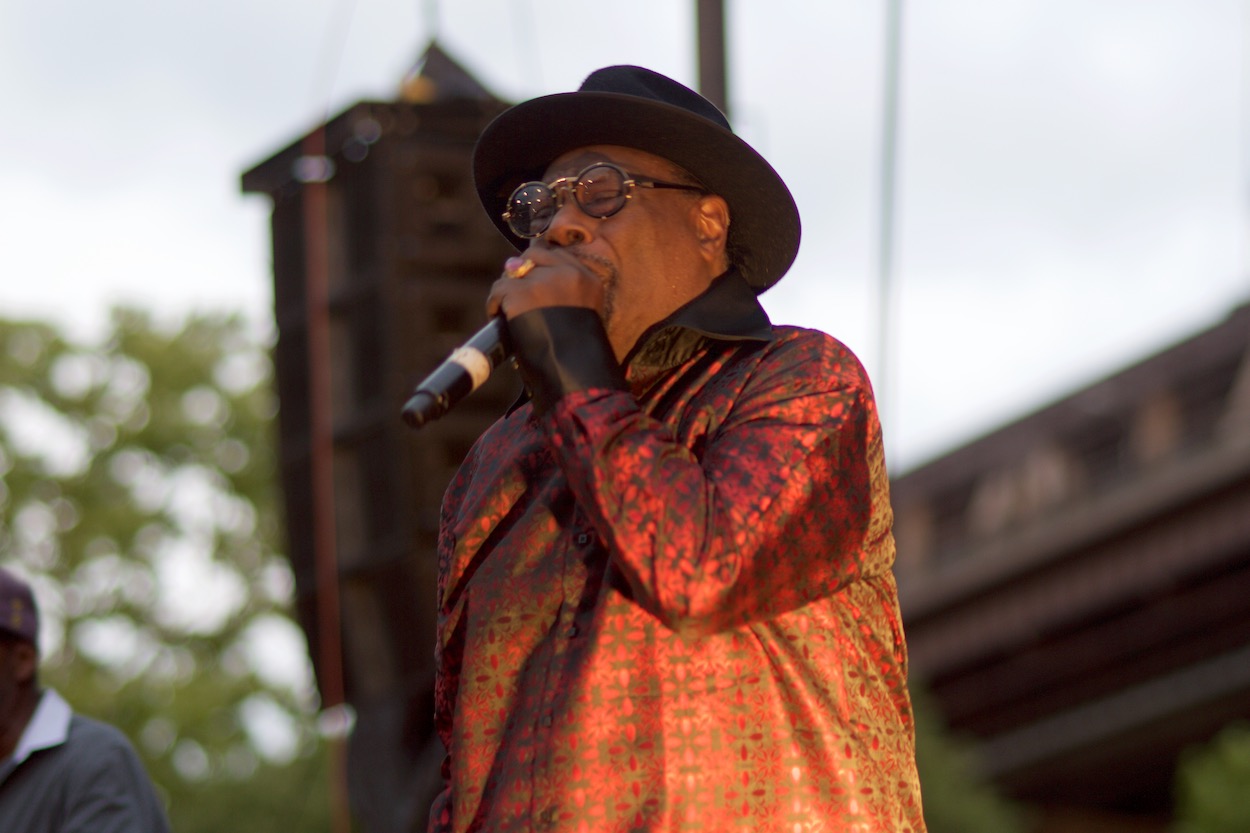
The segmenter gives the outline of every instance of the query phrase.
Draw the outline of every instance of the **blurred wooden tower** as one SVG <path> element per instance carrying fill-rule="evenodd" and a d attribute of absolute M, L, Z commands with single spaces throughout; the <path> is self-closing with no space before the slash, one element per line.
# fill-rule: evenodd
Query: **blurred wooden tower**
<path fill-rule="evenodd" d="M 1215 326 L 898 478 L 891 484 L 900 559 L 897 570 L 914 675 L 926 681 L 953 728 L 976 739 L 989 775 L 1013 795 L 1044 809 L 1040 833 L 1168 830 L 1175 767 L 1182 750 L 1233 722 L 1250 720 L 1250 418 L 1250 305 L 1242 305 Z"/>
<path fill-rule="evenodd" d="M 304 140 L 297 141 L 242 174 L 242 190 L 271 197 L 274 297 L 278 337 L 275 359 L 280 406 L 280 463 L 290 555 L 296 578 L 298 610 L 324 695 L 327 681 L 317 618 L 326 613 L 315 566 L 313 373 L 328 372 L 335 541 L 341 620 L 343 692 L 358 716 L 349 747 L 350 792 L 355 813 L 371 832 L 424 829 L 424 814 L 443 753 L 431 731 L 437 523 L 442 492 L 472 442 L 517 395 L 513 372 L 500 373 L 444 419 L 414 434 L 401 422 L 399 411 L 415 383 L 484 322 L 483 301 L 511 248 L 483 214 L 472 185 L 470 159 L 475 139 L 486 124 L 506 106 L 432 42 L 402 88 L 400 102 L 358 102 L 324 124 L 324 159 L 309 158 Z M 309 279 L 315 257 L 324 257 L 329 367 L 310 367 Z M 325 221 L 319 224 L 306 209 L 311 183 L 324 184 Z"/>

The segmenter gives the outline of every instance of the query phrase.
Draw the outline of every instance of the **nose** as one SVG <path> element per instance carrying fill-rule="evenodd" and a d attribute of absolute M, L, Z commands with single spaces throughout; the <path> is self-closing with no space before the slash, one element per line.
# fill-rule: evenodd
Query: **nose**
<path fill-rule="evenodd" d="M 593 237 L 593 225 L 599 221 L 583 212 L 572 195 L 568 195 L 562 202 L 552 219 L 549 227 L 537 242 L 552 247 L 565 247 L 587 242 Z"/>

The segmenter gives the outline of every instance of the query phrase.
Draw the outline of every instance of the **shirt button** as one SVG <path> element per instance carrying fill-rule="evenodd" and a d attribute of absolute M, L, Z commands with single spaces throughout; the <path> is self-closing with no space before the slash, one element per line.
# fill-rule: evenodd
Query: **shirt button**
<path fill-rule="evenodd" d="M 579 634 L 579 629 L 575 623 L 568 628 L 567 635 L 569 639 L 576 638 Z"/>
<path fill-rule="evenodd" d="M 548 727 L 552 726 L 553 720 L 552 716 L 549 714 L 544 714 L 540 719 L 540 725 L 544 727 Z"/>
<path fill-rule="evenodd" d="M 587 532 L 581 532 L 576 535 L 575 541 L 578 546 L 585 546 L 593 540 L 593 536 Z"/>

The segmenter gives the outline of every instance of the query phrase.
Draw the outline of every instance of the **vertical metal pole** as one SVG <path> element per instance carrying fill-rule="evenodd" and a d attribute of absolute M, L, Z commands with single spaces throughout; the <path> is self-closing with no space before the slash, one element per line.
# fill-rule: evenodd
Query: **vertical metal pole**
<path fill-rule="evenodd" d="M 435 42 L 439 33 L 439 7 L 438 0 L 424 0 L 423 7 L 427 38 L 427 42 Z"/>
<path fill-rule="evenodd" d="M 899 128 L 899 99 L 903 0 L 887 0 L 885 28 L 884 76 L 879 195 L 879 234 L 877 252 L 878 312 L 878 366 L 876 383 L 878 406 L 883 422 L 892 422 L 897 413 L 893 398 L 895 381 L 892 374 L 892 361 L 895 229 L 897 149 Z M 892 424 L 887 437 L 897 435 L 897 425 Z"/>
<path fill-rule="evenodd" d="M 1243 207 L 1250 209 L 1250 3 L 1243 2 L 1241 9 L 1241 69 L 1239 81 L 1240 130 L 1241 168 L 1240 173 Z M 1242 232 L 1239 238 L 1239 259 L 1243 280 L 1250 281 L 1250 210 L 1245 210 L 1242 219 Z"/>
<path fill-rule="evenodd" d="M 699 92 L 725 114 L 729 114 L 726 71 L 725 30 L 725 18 L 723 0 L 697 0 L 698 78 Z"/>
<path fill-rule="evenodd" d="M 304 181 L 302 190 L 305 263 L 305 293 L 308 345 L 311 485 L 313 509 L 313 542 L 317 597 L 317 622 L 319 673 L 323 710 L 340 707 L 345 700 L 342 662 L 340 594 L 336 546 L 333 482 L 333 446 L 330 385 L 328 216 L 327 185 L 323 177 Z M 350 832 L 346 777 L 346 737 L 336 734 L 327 739 L 330 749 L 330 805 L 333 833 Z M 302 149 L 306 160 L 325 160 L 324 121 L 304 138 Z"/>

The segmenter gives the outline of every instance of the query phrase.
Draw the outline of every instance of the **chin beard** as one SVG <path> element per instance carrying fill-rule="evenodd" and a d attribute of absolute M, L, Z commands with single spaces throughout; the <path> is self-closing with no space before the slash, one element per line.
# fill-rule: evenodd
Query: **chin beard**
<path fill-rule="evenodd" d="M 618 274 L 615 264 L 608 259 L 594 255 L 574 253 L 574 256 L 600 278 L 604 293 L 604 302 L 602 318 L 605 328 L 609 328 L 614 312 L 614 305 L 618 282 Z"/>

